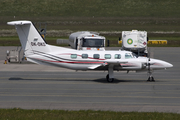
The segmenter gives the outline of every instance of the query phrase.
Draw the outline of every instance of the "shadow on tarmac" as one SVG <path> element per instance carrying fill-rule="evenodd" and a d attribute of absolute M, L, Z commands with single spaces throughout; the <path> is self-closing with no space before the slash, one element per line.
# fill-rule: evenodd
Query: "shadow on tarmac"
<path fill-rule="evenodd" d="M 109 82 L 105 79 L 104 78 L 100 79 L 93 80 L 94 82 L 103 83 L 113 83 L 114 84 L 119 83 L 123 82 L 121 83 L 126 82 L 137 82 L 142 83 L 143 82 L 147 82 L 147 80 L 124 80 L 114 79 L 114 81 L 113 82 Z"/>
<path fill-rule="evenodd" d="M 17 77 L 11 77 L 13 78 L 9 78 L 9 80 L 17 80 L 15 81 L 22 80 L 38 80 L 36 79 L 29 79 L 17 78 L 19 77 L 15 78 Z"/>
<path fill-rule="evenodd" d="M 60 79 L 32 79 L 15 77 L 12 77 L 8 79 L 14 81 L 22 80 L 26 80 L 41 81 L 73 81 L 82 82 L 80 81 L 85 82 L 94 82 L 101 83 L 116 84 L 122 82 L 122 83 L 125 82 L 123 83 L 128 82 L 126 83 L 131 82 L 137 83 L 135 82 L 143 83 L 148 81 L 146 80 L 124 80 L 114 79 L 114 81 L 112 82 L 108 82 L 105 78 L 101 78 L 92 80 L 93 79 L 88 80 L 84 80 L 72 79 L 64 79 L 66 80 Z"/>

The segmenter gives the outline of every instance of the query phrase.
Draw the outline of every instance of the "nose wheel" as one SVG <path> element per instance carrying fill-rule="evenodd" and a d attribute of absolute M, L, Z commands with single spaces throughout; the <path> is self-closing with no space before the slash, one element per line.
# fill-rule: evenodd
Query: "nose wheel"
<path fill-rule="evenodd" d="M 147 81 L 150 82 L 155 82 L 154 77 L 150 76 L 152 77 L 149 77 Z"/>
<path fill-rule="evenodd" d="M 150 70 L 148 71 L 149 77 L 147 81 L 150 82 L 155 82 L 154 77 L 152 75 L 152 71 Z"/>

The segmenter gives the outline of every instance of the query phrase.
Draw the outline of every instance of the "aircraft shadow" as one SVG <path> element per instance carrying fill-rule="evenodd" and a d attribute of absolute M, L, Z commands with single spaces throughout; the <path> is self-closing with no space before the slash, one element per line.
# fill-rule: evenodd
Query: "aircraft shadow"
<path fill-rule="evenodd" d="M 113 79 L 115 80 L 111 83 L 115 83 L 126 82 L 140 82 L 138 83 L 142 82 L 140 83 L 144 82 L 147 82 L 147 80 L 125 80 Z M 93 80 L 94 82 L 103 83 L 109 83 L 111 82 L 107 82 L 107 80 L 103 78 L 99 79 Z"/>
<path fill-rule="evenodd" d="M 17 80 L 15 81 L 20 80 L 38 80 L 36 79 L 27 79 L 15 77 L 11 77 L 13 78 L 9 78 L 9 80 Z"/>
<path fill-rule="evenodd" d="M 84 80 L 80 79 L 82 80 L 74 79 L 67 79 L 69 80 L 65 79 L 67 80 L 59 79 L 31 79 L 16 77 L 12 77 L 8 79 L 13 81 L 14 79 L 14 81 L 23 80 L 39 81 L 77 81 L 81 82 L 80 81 L 86 82 L 90 82 L 94 81 L 92 82 L 103 83 L 108 83 L 108 84 L 111 82 L 106 82 L 108 81 L 104 78 L 102 78 L 91 80 L 93 79 L 88 80 Z M 147 80 L 124 80 L 114 79 L 114 81 L 112 83 L 114 84 L 122 82 L 122 83 L 125 82 L 123 83 L 130 82 L 135 82 L 133 83 L 137 82 L 142 83 L 147 82 Z"/>

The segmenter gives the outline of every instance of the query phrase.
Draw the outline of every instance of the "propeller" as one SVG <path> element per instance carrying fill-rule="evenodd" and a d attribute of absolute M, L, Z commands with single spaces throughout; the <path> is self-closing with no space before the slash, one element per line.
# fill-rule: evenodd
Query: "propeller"
<path fill-rule="evenodd" d="M 150 60 L 151 62 L 150 57 L 150 51 L 148 47 L 147 59 L 148 58 L 147 60 L 148 72 L 150 72 Z"/>
<path fill-rule="evenodd" d="M 147 61 L 148 71 L 149 76 L 148 81 L 154 81 L 154 79 L 152 75 L 153 70 L 152 72 L 151 68 L 151 64 L 152 65 L 154 64 L 149 62 L 151 61 L 150 55 L 150 51 L 148 47 L 147 59 L 148 57 Z"/>

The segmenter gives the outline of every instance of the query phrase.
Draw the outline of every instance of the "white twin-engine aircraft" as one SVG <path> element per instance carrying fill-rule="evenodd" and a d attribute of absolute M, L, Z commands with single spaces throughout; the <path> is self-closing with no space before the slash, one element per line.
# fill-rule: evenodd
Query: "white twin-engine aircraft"
<path fill-rule="evenodd" d="M 126 72 L 133 71 L 146 71 L 150 74 L 149 75 L 148 81 L 154 81 L 154 79 L 152 75 L 152 70 L 164 69 L 168 68 L 173 67 L 173 65 L 167 62 L 160 60 L 144 57 L 137 57 L 131 52 L 118 50 L 120 51 L 92 51 L 78 50 L 61 47 L 54 46 L 46 44 L 46 43 L 39 33 L 38 31 L 31 21 L 14 21 L 6 23 L 9 25 L 14 25 L 16 29 L 23 49 L 26 57 L 28 61 L 39 64 L 49 65 L 67 68 L 75 70 L 100 70 L 102 71 L 107 70 L 108 72 L 106 78 L 108 82 L 113 82 L 114 78 L 113 72 L 114 70 L 119 71 L 128 71 Z"/>

